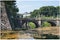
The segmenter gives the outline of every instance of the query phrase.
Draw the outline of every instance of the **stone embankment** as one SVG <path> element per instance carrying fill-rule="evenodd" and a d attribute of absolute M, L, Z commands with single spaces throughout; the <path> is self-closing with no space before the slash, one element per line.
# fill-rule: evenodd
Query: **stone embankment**
<path fill-rule="evenodd" d="M 0 18 L 1 22 L 0 23 L 1 24 L 0 29 L 3 30 L 12 30 L 11 27 L 8 16 L 7 15 L 7 14 L 4 2 L 1 2 L 0 6 L 1 4 L 1 11 L 0 15 L 1 13 Z"/>
<path fill-rule="evenodd" d="M 22 39 L 20 38 L 25 39 L 23 38 L 27 39 L 26 38 L 39 39 L 59 39 L 60 35 L 59 31 L 60 27 L 45 27 L 41 28 L 38 28 L 29 30 L 23 31 L 2 31 L 0 32 L 1 34 L 1 38 L 4 39 L 2 38 L 7 39 L 18 39 L 16 38 Z"/>
<path fill-rule="evenodd" d="M 35 38 L 36 38 L 43 39 L 41 38 L 46 39 L 58 39 L 60 36 L 60 31 L 59 33 L 60 27 L 42 27 L 44 28 L 39 28 L 33 29 L 31 33 L 33 32 L 33 35 L 31 35 Z M 34 34 L 34 32 L 35 32 L 35 33 Z"/>

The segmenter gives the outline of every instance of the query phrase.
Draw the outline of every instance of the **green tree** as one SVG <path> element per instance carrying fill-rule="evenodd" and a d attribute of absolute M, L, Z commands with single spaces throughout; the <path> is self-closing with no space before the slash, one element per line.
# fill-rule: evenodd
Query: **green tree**
<path fill-rule="evenodd" d="M 57 11 L 57 16 L 60 16 L 60 6 L 58 6 L 56 7 Z"/>
<path fill-rule="evenodd" d="M 38 10 L 33 10 L 35 11 L 31 12 L 30 11 L 31 17 L 36 17 L 37 14 L 38 16 Z"/>
<path fill-rule="evenodd" d="M 15 27 L 17 27 L 18 22 L 17 24 L 17 20 L 14 19 L 18 18 L 16 16 L 18 11 L 19 11 L 16 5 L 16 1 L 15 0 L 13 1 L 4 1 L 7 14 L 12 28 L 13 31 Z"/>
<path fill-rule="evenodd" d="M 56 16 L 57 13 L 56 12 L 57 9 L 53 6 L 46 6 L 42 7 L 38 10 L 40 10 L 40 14 L 43 15 L 48 16 L 46 17 L 51 16 Z"/>
<path fill-rule="evenodd" d="M 57 14 L 60 14 L 59 9 L 60 11 L 60 7 L 58 5 L 57 7 L 51 6 L 42 6 L 44 7 L 39 8 L 41 9 L 35 10 L 32 12 L 30 12 L 31 16 L 31 17 L 35 17 L 39 15 L 42 15 L 48 17 L 52 17 L 50 16 L 54 17 L 57 17 Z"/>
<path fill-rule="evenodd" d="M 13 17 L 16 17 L 18 11 L 19 11 L 16 5 L 16 1 L 5 1 L 5 4 L 8 9 L 9 9 L 10 13 Z M 8 11 L 8 10 L 7 9 L 7 11 Z"/>

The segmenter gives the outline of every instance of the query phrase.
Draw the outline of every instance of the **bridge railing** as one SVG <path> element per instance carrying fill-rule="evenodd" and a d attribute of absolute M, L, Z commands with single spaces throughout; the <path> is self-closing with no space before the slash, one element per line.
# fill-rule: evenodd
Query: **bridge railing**
<path fill-rule="evenodd" d="M 37 20 L 60 20 L 60 18 L 56 17 L 57 18 L 51 17 L 42 17 L 38 18 L 34 18 Z"/>
<path fill-rule="evenodd" d="M 38 20 L 60 20 L 60 18 L 56 17 L 35 17 L 31 18 L 20 18 L 20 20 L 28 19 L 33 20 L 33 19 Z"/>

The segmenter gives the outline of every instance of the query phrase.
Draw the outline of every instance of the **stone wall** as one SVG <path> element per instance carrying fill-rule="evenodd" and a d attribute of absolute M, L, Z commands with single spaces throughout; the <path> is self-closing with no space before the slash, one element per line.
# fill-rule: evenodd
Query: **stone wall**
<path fill-rule="evenodd" d="M 1 16 L 0 15 L 1 19 L 1 25 L 0 29 L 3 30 L 11 30 L 11 26 L 7 15 L 5 6 L 4 2 L 1 2 L 1 14 L 0 12 Z"/>
<path fill-rule="evenodd" d="M 1 1 L 0 3 L 0 27 L 1 25 Z M 0 29 L 1 31 L 1 26 Z"/>

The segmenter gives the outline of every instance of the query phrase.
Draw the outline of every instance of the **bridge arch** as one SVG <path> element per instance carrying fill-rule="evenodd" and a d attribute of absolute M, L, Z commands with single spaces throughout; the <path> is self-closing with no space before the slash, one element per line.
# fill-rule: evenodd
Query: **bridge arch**
<path fill-rule="evenodd" d="M 56 22 L 52 21 L 46 21 L 52 25 L 50 26 L 56 26 Z"/>
<path fill-rule="evenodd" d="M 34 28 L 38 28 L 39 26 L 38 21 L 36 20 L 23 20 L 22 23 L 22 25 L 27 22 L 31 22 L 35 24 L 36 27 Z"/>

